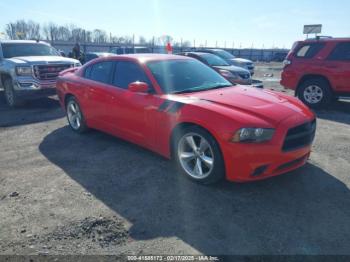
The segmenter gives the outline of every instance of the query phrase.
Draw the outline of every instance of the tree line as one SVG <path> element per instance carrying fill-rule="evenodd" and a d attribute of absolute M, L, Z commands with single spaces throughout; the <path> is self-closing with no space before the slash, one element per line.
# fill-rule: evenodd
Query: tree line
<path fill-rule="evenodd" d="M 104 30 L 100 29 L 88 30 L 77 26 L 73 24 L 67 25 L 60 25 L 53 23 L 40 24 L 31 20 L 18 20 L 8 23 L 5 27 L 5 32 L 9 39 L 14 40 L 44 40 L 52 42 L 62 41 L 66 41 L 84 43 L 99 43 L 97 44 L 109 43 L 125 45 L 131 45 L 135 43 L 143 45 L 164 45 L 170 41 L 175 46 L 189 47 L 191 45 L 189 41 L 183 41 L 179 42 L 174 40 L 170 35 L 164 35 L 147 40 L 145 37 L 141 36 L 137 39 L 132 36 L 116 36 L 108 33 Z"/>

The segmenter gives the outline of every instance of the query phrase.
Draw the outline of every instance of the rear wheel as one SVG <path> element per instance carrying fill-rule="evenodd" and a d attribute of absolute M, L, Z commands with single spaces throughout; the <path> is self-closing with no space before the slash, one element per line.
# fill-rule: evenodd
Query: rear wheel
<path fill-rule="evenodd" d="M 225 171 L 223 158 L 218 144 L 214 138 L 205 130 L 194 125 L 193 127 L 189 127 L 182 130 L 175 135 L 173 154 L 179 170 L 183 174 L 188 178 L 196 182 L 203 184 L 212 184 L 224 178 Z"/>
<path fill-rule="evenodd" d="M 333 97 L 331 89 L 327 81 L 324 80 L 319 78 L 315 78 L 315 79 L 306 80 L 306 81 L 302 83 L 299 89 L 297 94 L 299 99 L 303 101 L 304 103 L 310 107 L 315 109 L 325 107 L 330 104 L 333 99 Z"/>
<path fill-rule="evenodd" d="M 21 105 L 22 103 L 22 101 L 17 97 L 15 92 L 13 86 L 12 80 L 9 78 L 4 81 L 4 91 L 6 103 L 11 107 L 16 107 Z"/>
<path fill-rule="evenodd" d="M 82 112 L 79 104 L 75 97 L 69 97 L 66 104 L 66 111 L 68 122 L 70 126 L 74 131 L 78 133 L 82 133 L 87 132 L 88 128 L 86 124 L 85 119 Z"/>

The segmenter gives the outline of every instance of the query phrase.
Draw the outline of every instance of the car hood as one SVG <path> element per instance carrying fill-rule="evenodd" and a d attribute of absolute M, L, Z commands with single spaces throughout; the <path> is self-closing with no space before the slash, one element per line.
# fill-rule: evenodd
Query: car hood
<path fill-rule="evenodd" d="M 231 62 L 242 64 L 251 64 L 252 62 L 251 60 L 240 58 L 234 58 L 229 60 L 233 61 Z"/>
<path fill-rule="evenodd" d="M 32 65 L 43 64 L 67 63 L 71 64 L 75 63 L 79 63 L 79 61 L 75 59 L 68 58 L 59 56 L 27 56 L 25 57 L 16 57 L 9 59 L 8 60 L 14 63 L 19 64 L 28 64 Z"/>
<path fill-rule="evenodd" d="M 249 74 L 249 71 L 241 67 L 230 65 L 232 66 L 213 66 L 214 68 L 219 69 L 225 70 L 237 73 L 245 74 Z"/>
<path fill-rule="evenodd" d="M 279 93 L 267 90 L 259 89 L 253 87 L 241 86 L 236 86 L 232 87 L 207 91 L 188 94 L 185 95 L 198 100 L 207 102 L 206 107 L 211 110 L 215 110 L 220 113 L 224 113 L 230 115 L 234 118 L 236 112 L 240 113 L 241 116 L 248 115 L 266 122 L 271 125 L 276 126 L 283 120 L 293 115 L 298 115 L 304 118 L 313 116 L 311 112 L 308 108 L 295 98 Z"/>

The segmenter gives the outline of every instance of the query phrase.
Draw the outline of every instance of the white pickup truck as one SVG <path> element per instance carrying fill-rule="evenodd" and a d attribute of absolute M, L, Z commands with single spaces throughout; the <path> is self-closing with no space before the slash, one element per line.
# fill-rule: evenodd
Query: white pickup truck
<path fill-rule="evenodd" d="M 78 60 L 63 57 L 51 46 L 47 43 L 39 41 L 8 40 L 10 41 L 0 41 L 0 88 L 4 89 L 5 98 L 8 105 L 14 107 L 21 105 L 23 101 L 53 95 L 56 93 L 56 80 L 60 72 L 68 68 L 82 66 Z"/>

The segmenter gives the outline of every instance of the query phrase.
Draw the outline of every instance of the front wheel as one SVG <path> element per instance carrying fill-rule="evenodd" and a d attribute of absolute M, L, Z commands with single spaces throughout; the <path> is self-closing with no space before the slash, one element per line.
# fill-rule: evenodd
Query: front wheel
<path fill-rule="evenodd" d="M 330 103 L 333 99 L 332 93 L 329 85 L 326 80 L 320 79 L 312 79 L 305 81 L 300 87 L 297 94 L 299 99 L 302 101 L 311 108 L 315 108 L 316 109 L 320 108 L 325 107 L 330 104 Z"/>
<path fill-rule="evenodd" d="M 88 128 L 86 124 L 85 119 L 82 112 L 78 102 L 76 98 L 74 97 L 69 97 L 67 102 L 66 105 L 66 111 L 68 122 L 70 126 L 74 131 L 78 133 L 82 133 L 87 132 Z"/>
<path fill-rule="evenodd" d="M 13 87 L 13 84 L 11 79 L 6 79 L 4 83 L 4 92 L 6 103 L 11 107 L 16 107 L 22 105 L 22 101 L 17 97 Z"/>
<path fill-rule="evenodd" d="M 174 157 L 179 170 L 183 174 L 188 178 L 196 182 L 203 184 L 212 184 L 224 178 L 225 174 L 224 161 L 217 141 L 204 129 L 195 126 L 183 129 L 175 135 L 173 154 Z"/>

